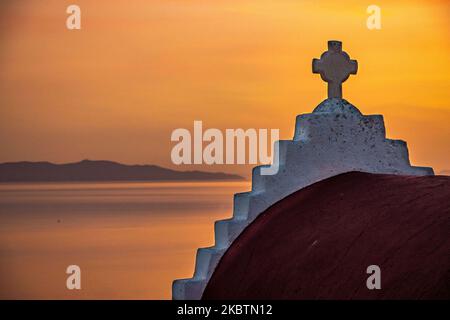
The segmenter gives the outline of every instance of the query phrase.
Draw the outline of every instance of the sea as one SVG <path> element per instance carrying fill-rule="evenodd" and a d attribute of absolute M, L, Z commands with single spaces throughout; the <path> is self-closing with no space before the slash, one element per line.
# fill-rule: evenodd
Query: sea
<path fill-rule="evenodd" d="M 0 299 L 171 299 L 171 286 L 174 279 L 191 277 L 194 270 L 196 248 L 214 245 L 214 221 L 232 217 L 233 194 L 250 190 L 250 181 L 239 182 L 121 182 L 81 183 L 0 183 Z M 80 289 L 74 289 L 66 285 L 70 276 L 70 266 L 79 266 Z"/>

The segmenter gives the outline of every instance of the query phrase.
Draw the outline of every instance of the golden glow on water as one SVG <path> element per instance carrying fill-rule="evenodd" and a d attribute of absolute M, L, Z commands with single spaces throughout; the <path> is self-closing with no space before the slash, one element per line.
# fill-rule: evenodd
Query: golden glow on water
<path fill-rule="evenodd" d="M 71 162 L 83 159 L 107 159 L 127 163 L 152 163 L 183 170 L 228 171 L 250 176 L 250 166 L 214 166 L 176 167 L 170 160 L 172 129 L 181 128 L 192 129 L 193 120 L 203 120 L 205 128 L 280 128 L 280 139 L 291 139 L 296 115 L 309 112 L 326 96 L 326 84 L 311 72 L 311 59 L 326 51 L 326 40 L 341 39 L 346 52 L 359 61 L 358 75 L 351 77 L 344 85 L 344 96 L 366 114 L 384 114 L 388 138 L 407 140 L 412 164 L 433 167 L 439 172 L 449 168 L 450 106 L 450 54 L 449 1 L 423 0 L 376 1 L 382 11 L 382 30 L 370 32 L 366 27 L 367 7 L 370 3 L 354 0 L 327 0 L 311 1 L 289 0 L 123 0 L 110 1 L 76 0 L 82 11 L 82 30 L 72 32 L 65 29 L 66 5 L 59 0 L 29 0 L 25 1 L 0 1 L 0 129 L 1 161 L 32 161 Z M 249 182 L 239 183 L 136 183 L 0 184 L 0 298 L 170 298 L 171 280 L 192 275 L 196 248 L 213 244 L 213 221 L 231 216 L 232 193 L 249 189 Z M 65 266 L 78 263 L 82 269 L 82 291 L 65 290 Z"/>
<path fill-rule="evenodd" d="M 41 299 L 91 298 L 96 299 L 169 299 L 171 295 L 171 282 L 177 278 L 191 277 L 194 268 L 196 248 L 213 245 L 213 221 L 231 216 L 233 193 L 249 190 L 249 182 L 211 182 L 207 183 L 87 183 L 0 185 L 0 298 Z M 65 270 L 71 264 L 80 265 L 82 273 L 82 291 L 68 291 L 65 286 L 66 277 Z"/>

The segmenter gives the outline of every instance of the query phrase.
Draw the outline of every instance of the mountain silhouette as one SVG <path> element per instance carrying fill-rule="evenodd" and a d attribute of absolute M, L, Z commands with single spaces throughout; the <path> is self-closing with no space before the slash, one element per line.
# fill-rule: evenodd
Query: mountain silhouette
<path fill-rule="evenodd" d="M 59 164 L 55 164 L 48 162 L 10 162 L 0 164 L 0 182 L 43 182 L 66 181 L 191 181 L 196 180 L 201 181 L 224 180 L 244 180 L 242 176 L 217 172 L 187 171 L 178 171 L 169 169 L 154 165 L 126 165 L 115 162 L 102 160 L 100 161 L 85 160 L 75 163 Z"/>

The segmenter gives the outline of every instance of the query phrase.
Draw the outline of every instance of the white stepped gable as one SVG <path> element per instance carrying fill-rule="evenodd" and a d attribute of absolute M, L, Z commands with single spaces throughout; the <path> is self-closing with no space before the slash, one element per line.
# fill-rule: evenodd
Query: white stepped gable
<path fill-rule="evenodd" d="M 341 43 L 337 41 L 329 41 L 329 51 L 313 63 L 313 71 L 321 74 L 322 78 L 329 83 L 329 98 L 318 105 L 312 113 L 297 116 L 294 136 L 293 140 L 282 140 L 277 142 L 274 149 L 275 159 L 279 158 L 279 169 L 276 175 L 261 175 L 260 171 L 263 166 L 254 167 L 252 174 L 252 191 L 234 194 L 233 218 L 215 222 L 215 246 L 198 249 L 194 274 L 193 278 L 174 280 L 172 291 L 173 299 L 200 299 L 205 288 L 220 259 L 231 244 L 244 229 L 248 225 L 261 213 L 271 205 L 296 191 L 321 180 L 346 172 L 357 171 L 372 173 L 409 175 L 433 175 L 433 168 L 417 167 L 410 165 L 406 141 L 386 139 L 384 121 L 381 115 L 362 115 L 357 108 L 341 98 L 342 92 L 341 84 L 352 74 L 356 73 L 357 67 L 356 61 L 350 59 L 342 49 Z"/>
<path fill-rule="evenodd" d="M 177 280 L 173 282 L 173 299 L 200 299 L 204 289 L 221 257 L 234 240 L 257 216 L 271 205 L 296 191 L 316 182 L 338 174 L 353 171 L 376 173 L 411 175 L 433 175 L 433 169 L 426 167 L 415 167 L 410 165 L 406 141 L 386 139 L 383 119 L 381 115 L 363 116 L 357 108 L 342 99 L 335 98 L 325 100 L 310 114 L 304 114 L 297 117 L 294 139 L 278 141 L 274 151 L 279 153 L 279 172 L 275 175 L 260 175 L 260 166 L 254 168 L 252 178 L 252 191 L 235 194 L 233 218 L 215 222 L 215 246 L 198 249 L 194 278 Z"/>

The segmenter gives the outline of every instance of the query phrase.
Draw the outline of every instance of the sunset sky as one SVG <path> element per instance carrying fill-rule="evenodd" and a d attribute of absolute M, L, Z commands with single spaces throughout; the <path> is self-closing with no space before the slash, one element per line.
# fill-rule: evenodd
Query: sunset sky
<path fill-rule="evenodd" d="M 388 138 L 407 140 L 412 164 L 434 167 L 436 172 L 450 169 L 450 1 L 397 1 L 203 0 L 119 0 L 115 1 L 83 0 L 22 0 L 24 1 L 0 1 L 0 162 L 27 160 L 31 161 L 72 162 L 84 159 L 107 159 L 130 164 L 149 163 L 186 170 L 195 169 L 249 173 L 248 166 L 176 166 L 171 163 L 170 152 L 174 144 L 170 140 L 171 132 L 178 127 L 192 129 L 194 120 L 202 120 L 205 128 L 280 128 L 280 138 L 292 139 L 296 115 L 311 112 L 326 96 L 326 84 L 311 72 L 311 59 L 325 51 L 327 39 L 343 40 L 343 49 L 359 63 L 358 75 L 350 77 L 343 87 L 344 97 L 366 114 L 384 114 Z M 82 14 L 82 30 L 67 30 L 66 25 L 66 7 L 71 4 L 80 5 Z M 382 9 L 382 30 L 367 30 L 367 6 L 377 4 Z"/>

